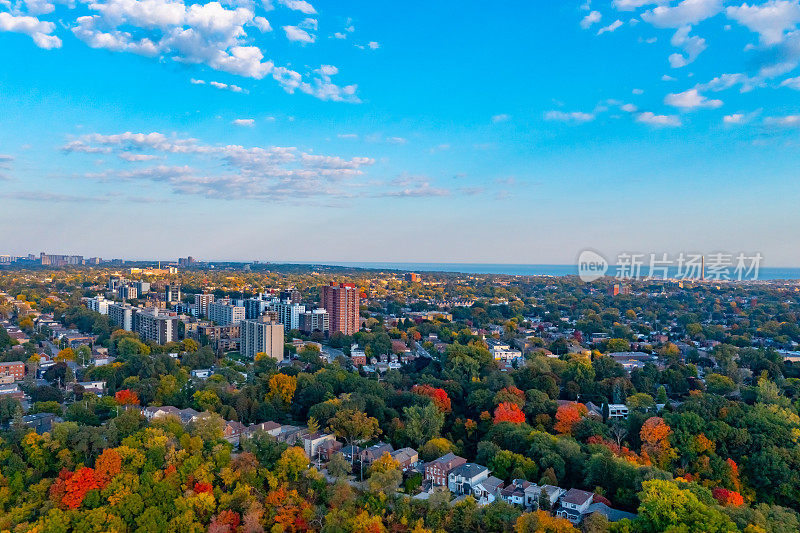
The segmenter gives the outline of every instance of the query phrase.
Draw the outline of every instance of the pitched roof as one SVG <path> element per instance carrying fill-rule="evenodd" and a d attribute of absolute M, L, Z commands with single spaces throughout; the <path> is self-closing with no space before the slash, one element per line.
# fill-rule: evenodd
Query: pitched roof
<path fill-rule="evenodd" d="M 562 498 L 562 502 L 570 503 L 577 505 L 582 505 L 586 502 L 593 497 L 593 493 L 585 491 L 579 489 L 571 488 Z"/>
<path fill-rule="evenodd" d="M 485 471 L 489 471 L 487 467 L 478 464 L 472 463 L 465 463 L 461 465 L 454 468 L 450 473 L 450 475 L 459 475 L 465 477 L 463 478 L 471 479 Z"/>

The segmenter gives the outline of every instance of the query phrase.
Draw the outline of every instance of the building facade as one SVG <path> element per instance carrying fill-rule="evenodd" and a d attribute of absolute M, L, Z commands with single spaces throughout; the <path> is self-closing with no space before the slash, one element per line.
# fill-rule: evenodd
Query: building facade
<path fill-rule="evenodd" d="M 327 286 L 323 286 L 321 292 L 321 305 L 329 313 L 329 327 L 330 333 L 340 332 L 346 335 L 352 335 L 359 330 L 360 297 L 359 290 L 354 284 L 336 283 L 332 282 Z"/>
<path fill-rule="evenodd" d="M 283 361 L 284 343 L 284 326 L 267 318 L 259 318 L 261 319 L 243 320 L 239 323 L 241 339 L 240 342 L 240 353 L 245 357 L 253 360 L 258 353 L 263 353 L 279 361 Z"/>
<path fill-rule="evenodd" d="M 232 305 L 228 300 L 221 300 L 219 301 L 208 303 L 208 314 L 207 318 L 219 325 L 233 325 L 238 324 L 245 319 L 245 307 Z"/>

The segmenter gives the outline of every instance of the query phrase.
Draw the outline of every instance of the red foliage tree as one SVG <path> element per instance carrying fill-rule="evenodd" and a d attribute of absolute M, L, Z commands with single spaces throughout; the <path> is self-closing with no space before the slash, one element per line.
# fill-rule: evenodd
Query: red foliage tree
<path fill-rule="evenodd" d="M 737 492 L 722 488 L 717 488 L 712 491 L 712 495 L 721 505 L 731 507 L 737 507 L 743 505 L 744 503 L 743 497 Z"/>
<path fill-rule="evenodd" d="M 451 401 L 448 395 L 444 389 L 432 387 L 431 385 L 416 385 L 411 389 L 414 393 L 430 397 L 439 410 L 445 413 L 449 413 L 452 409 L 451 405 Z"/>
<path fill-rule="evenodd" d="M 497 406 L 494 412 L 494 423 L 496 424 L 502 422 L 511 422 L 517 424 L 525 422 L 526 418 L 523 412 L 517 404 L 509 402 L 503 402 Z"/>
<path fill-rule="evenodd" d="M 231 510 L 223 510 L 215 517 L 209 525 L 208 533 L 226 533 L 236 531 L 241 521 L 239 514 Z"/>
<path fill-rule="evenodd" d="M 213 489 L 212 485 L 209 483 L 202 482 L 198 482 L 194 484 L 193 489 L 195 493 L 211 493 Z"/>
<path fill-rule="evenodd" d="M 62 499 L 62 504 L 71 509 L 75 509 L 79 508 L 88 491 L 101 488 L 99 481 L 96 476 L 94 469 L 85 467 L 77 471 L 65 480 L 65 493 Z"/>
<path fill-rule="evenodd" d="M 139 405 L 139 399 L 137 393 L 128 389 L 124 389 L 116 392 L 115 399 L 118 405 Z"/>

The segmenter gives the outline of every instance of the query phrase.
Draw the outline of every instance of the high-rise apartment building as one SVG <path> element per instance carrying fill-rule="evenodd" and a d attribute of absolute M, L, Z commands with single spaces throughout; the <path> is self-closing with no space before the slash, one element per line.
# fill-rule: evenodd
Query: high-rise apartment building
<path fill-rule="evenodd" d="M 169 303 L 173 302 L 177 302 L 181 301 L 181 291 L 180 284 L 168 284 L 165 289 L 165 301 Z"/>
<path fill-rule="evenodd" d="M 238 324 L 245 319 L 245 307 L 232 305 L 229 300 L 228 299 L 208 303 L 208 311 L 207 318 L 218 325 L 231 325 Z"/>
<path fill-rule="evenodd" d="M 300 325 L 300 315 L 305 312 L 305 306 L 300 304 L 294 303 L 290 301 L 285 301 L 278 304 L 277 309 L 279 320 L 284 326 L 286 330 L 299 329 Z"/>
<path fill-rule="evenodd" d="M 279 361 L 283 361 L 284 339 L 284 328 L 282 324 L 272 321 L 266 317 L 260 317 L 259 319 L 249 320 L 244 320 L 240 322 L 240 333 L 241 337 L 240 346 L 240 353 L 245 357 L 252 359 L 259 353 L 263 353 Z"/>
<path fill-rule="evenodd" d="M 114 303 L 102 296 L 103 295 L 99 295 L 95 297 L 88 299 L 86 302 L 87 307 L 91 310 L 99 313 L 104 315 L 108 315 L 108 307 L 110 303 Z"/>
<path fill-rule="evenodd" d="M 177 341 L 178 335 L 178 319 L 176 313 L 152 308 L 146 308 L 134 313 L 134 330 L 139 333 L 143 341 L 152 341 L 162 345 L 173 341 Z"/>
<path fill-rule="evenodd" d="M 208 314 L 208 307 L 210 303 L 214 302 L 215 298 L 213 294 L 205 294 L 195 294 L 194 299 L 195 312 L 198 317 L 206 317 Z"/>
<path fill-rule="evenodd" d="M 321 292 L 321 305 L 328 312 L 330 333 L 340 332 L 346 335 L 352 335 L 359 330 L 360 297 L 358 288 L 353 284 L 331 282 L 329 286 L 323 286 Z"/>
<path fill-rule="evenodd" d="M 329 314 L 325 309 L 321 308 L 306 311 L 300 315 L 299 330 L 305 333 L 322 332 L 320 333 L 328 334 L 329 330 Z"/>
<path fill-rule="evenodd" d="M 134 331 L 133 315 L 137 309 L 129 304 L 115 302 L 115 303 L 108 303 L 108 311 L 109 321 L 113 324 L 127 331 Z"/>

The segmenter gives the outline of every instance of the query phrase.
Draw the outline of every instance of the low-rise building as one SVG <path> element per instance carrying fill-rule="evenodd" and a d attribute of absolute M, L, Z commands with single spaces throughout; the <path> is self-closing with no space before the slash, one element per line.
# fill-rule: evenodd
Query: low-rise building
<path fill-rule="evenodd" d="M 448 474 L 448 487 L 451 492 L 458 495 L 473 494 L 473 487 L 485 479 L 489 477 L 489 470 L 487 467 L 473 463 L 465 463 L 452 469 Z"/>
<path fill-rule="evenodd" d="M 466 459 L 462 457 L 457 456 L 451 452 L 435 460 L 428 463 L 425 468 L 425 480 L 430 481 L 433 486 L 448 486 L 448 474 L 455 468 L 466 463 Z"/>

